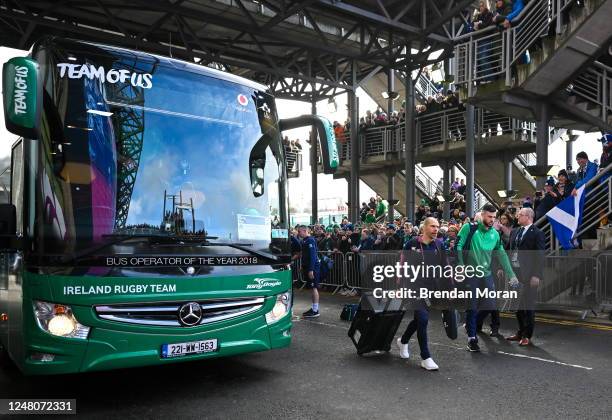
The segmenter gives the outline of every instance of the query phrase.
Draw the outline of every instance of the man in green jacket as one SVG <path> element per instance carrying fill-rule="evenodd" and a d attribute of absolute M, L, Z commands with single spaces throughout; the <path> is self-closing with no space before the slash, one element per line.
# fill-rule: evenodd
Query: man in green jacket
<path fill-rule="evenodd" d="M 387 202 L 384 200 L 379 196 L 377 198 L 376 217 L 377 219 L 383 215 L 387 214 L 388 205 L 387 207 Z"/>
<path fill-rule="evenodd" d="M 467 289 L 472 293 L 466 312 L 466 327 L 468 335 L 468 350 L 475 352 L 480 351 L 476 334 L 478 319 L 482 320 L 492 311 L 496 309 L 494 299 L 484 297 L 478 298 L 476 291 L 481 290 L 495 291 L 494 279 L 491 270 L 491 262 L 493 255 L 497 258 L 509 281 L 511 287 L 517 287 L 519 283 L 511 265 L 498 232 L 493 227 L 496 216 L 496 210 L 494 206 L 488 204 L 483 207 L 481 214 L 481 220 L 477 222 L 477 227 L 474 231 L 471 224 L 466 224 L 461 228 L 457 245 L 458 264 L 473 267 L 474 271 L 483 274 L 465 278 Z M 467 251 L 467 261 L 464 261 L 463 249 Z M 469 247 L 465 246 L 471 233 Z"/>

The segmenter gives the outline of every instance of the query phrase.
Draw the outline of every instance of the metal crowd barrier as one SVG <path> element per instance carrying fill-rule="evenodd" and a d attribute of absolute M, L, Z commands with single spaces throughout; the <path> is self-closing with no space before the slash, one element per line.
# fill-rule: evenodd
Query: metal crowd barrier
<path fill-rule="evenodd" d="M 346 284 L 345 283 L 346 270 L 345 255 L 339 252 L 327 251 L 319 251 L 318 256 L 321 264 L 324 264 L 324 255 L 333 261 L 333 267 L 330 271 L 326 273 L 325 277 L 321 279 L 320 284 L 326 286 L 336 286 L 337 289 Z M 293 282 L 302 289 L 306 282 L 302 271 L 301 260 L 299 259 L 293 261 L 291 265 Z"/>
<path fill-rule="evenodd" d="M 611 310 L 610 315 L 612 320 L 612 252 L 605 252 L 597 256 L 597 260 L 599 272 L 599 281 L 596 288 L 596 295 L 602 309 L 606 309 Z"/>
<path fill-rule="evenodd" d="M 544 262 L 544 278 L 538 290 L 536 305 L 538 309 L 579 309 L 587 311 L 595 311 L 598 307 L 612 309 L 612 251 L 595 256 L 575 255 L 546 255 Z M 319 252 L 320 259 L 325 255 L 333 260 L 333 267 L 321 281 L 320 285 L 335 287 L 334 293 L 343 287 L 365 291 L 380 287 L 386 290 L 397 289 L 396 278 L 387 276 L 382 271 L 383 281 L 375 282 L 373 276 L 375 266 L 395 266 L 400 260 L 401 251 L 370 251 L 341 253 L 340 252 Z M 292 262 L 293 280 L 297 287 L 304 287 L 305 283 L 301 269 L 301 263 L 299 259 Z M 508 290 L 506 282 L 496 282 L 498 290 Z M 501 305 L 506 310 L 512 310 L 512 305 Z"/>
<path fill-rule="evenodd" d="M 573 253 L 569 255 L 550 255 L 545 257 L 544 278 L 538 290 L 537 307 L 542 309 L 553 308 L 584 309 L 595 309 L 598 299 L 597 290 L 600 279 L 598 271 L 598 260 L 593 256 L 583 256 Z"/>

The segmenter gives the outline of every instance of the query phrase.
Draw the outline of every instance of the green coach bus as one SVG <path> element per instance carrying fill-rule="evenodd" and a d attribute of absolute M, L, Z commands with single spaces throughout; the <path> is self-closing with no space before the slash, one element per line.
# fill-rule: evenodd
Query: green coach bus
<path fill-rule="evenodd" d="M 280 348 L 290 345 L 292 292 L 290 263 L 287 176 L 280 131 L 311 124 L 319 135 L 324 172 L 333 173 L 339 163 L 330 121 L 311 115 L 279 121 L 274 98 L 263 85 L 201 65 L 105 45 L 51 37 L 34 44 L 28 57 L 14 57 L 3 66 L 3 100 L 6 129 L 21 137 L 13 144 L 10 162 L 10 201 L 0 205 L 0 350 L 26 374 L 55 374 L 162 364 Z"/>

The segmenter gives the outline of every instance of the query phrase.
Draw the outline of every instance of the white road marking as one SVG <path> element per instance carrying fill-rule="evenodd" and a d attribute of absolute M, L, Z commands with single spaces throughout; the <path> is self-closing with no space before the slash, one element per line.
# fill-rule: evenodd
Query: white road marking
<path fill-rule="evenodd" d="M 299 322 L 304 321 L 309 323 L 314 324 L 332 327 L 339 328 L 345 328 L 345 326 L 343 326 L 335 324 L 326 323 L 306 318 L 293 318 L 292 322 Z"/>
<path fill-rule="evenodd" d="M 590 367 L 587 367 L 579 365 L 571 364 L 537 357 L 520 354 L 509 353 L 501 351 L 498 351 L 497 353 L 510 356 L 522 358 L 526 358 L 534 360 L 543 361 L 543 362 L 552 363 L 565 366 L 577 368 L 588 370 L 592 370 L 594 368 Z"/>
<path fill-rule="evenodd" d="M 502 351 L 498 351 L 496 353 L 510 356 L 529 359 L 566 366 L 588 370 L 593 370 L 593 367 L 587 367 L 579 365 L 571 364 L 558 361 L 531 356 L 521 354 L 509 353 Z M 308 319 L 304 319 L 300 317 L 294 316 L 293 322 L 298 322 L 305 321 L 309 323 L 331 327 L 337 328 L 346 329 L 348 325 L 341 325 L 317 321 Z M 450 348 L 456 350 L 464 350 L 465 348 L 454 345 L 450 345 L 441 343 L 433 342 L 429 342 L 430 345 L 440 346 Z"/>

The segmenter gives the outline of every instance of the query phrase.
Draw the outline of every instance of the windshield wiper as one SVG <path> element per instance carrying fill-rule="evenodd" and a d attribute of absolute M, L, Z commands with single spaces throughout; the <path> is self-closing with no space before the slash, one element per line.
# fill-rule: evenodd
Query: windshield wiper
<path fill-rule="evenodd" d="M 121 234 L 106 234 L 101 236 L 104 238 L 114 238 L 114 240 L 109 241 L 102 244 L 91 247 L 74 254 L 68 256 L 61 261 L 64 263 L 70 263 L 82 258 L 90 256 L 95 253 L 103 249 L 113 245 L 116 245 L 131 239 L 147 239 L 159 237 L 170 237 L 169 235 L 163 234 L 139 234 L 135 235 Z"/>

